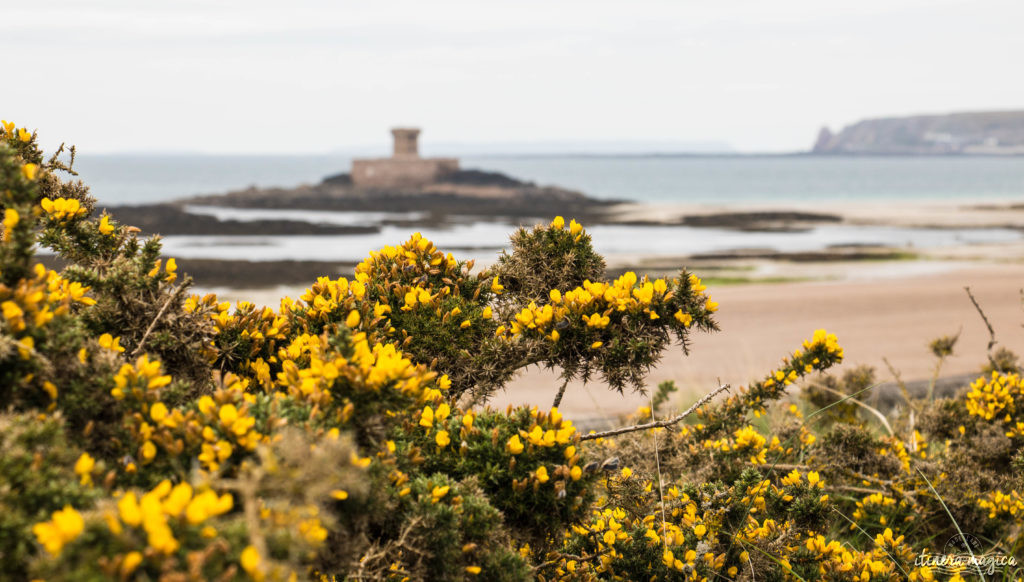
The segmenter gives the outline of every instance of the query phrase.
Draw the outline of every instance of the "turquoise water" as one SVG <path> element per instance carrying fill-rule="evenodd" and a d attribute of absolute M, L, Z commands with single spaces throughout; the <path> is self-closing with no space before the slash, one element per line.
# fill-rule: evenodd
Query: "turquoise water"
<path fill-rule="evenodd" d="M 690 202 L 740 205 L 783 202 L 911 200 L 1024 200 L 1024 157 L 866 157 L 758 156 L 608 157 L 554 156 L 550 157 L 463 157 L 462 167 L 504 172 L 517 178 L 576 189 L 595 197 L 650 202 Z M 143 204 L 201 194 L 219 193 L 251 186 L 291 186 L 316 182 L 328 175 L 347 171 L 351 160 L 346 156 L 317 155 L 297 156 L 105 155 L 80 157 L 75 168 L 102 204 Z"/>

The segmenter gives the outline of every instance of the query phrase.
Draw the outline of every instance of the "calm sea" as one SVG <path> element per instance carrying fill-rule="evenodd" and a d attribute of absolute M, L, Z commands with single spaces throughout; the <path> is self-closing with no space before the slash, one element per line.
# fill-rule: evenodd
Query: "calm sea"
<path fill-rule="evenodd" d="M 1024 201 L 1024 158 L 739 156 L 613 157 L 562 156 L 463 158 L 462 167 L 499 171 L 521 179 L 573 188 L 595 197 L 650 202 L 691 202 L 723 205 L 895 200 Z M 254 186 L 292 186 L 319 182 L 323 177 L 348 170 L 350 159 L 339 156 L 109 156 L 81 157 L 76 169 L 102 204 L 144 204 L 195 195 L 217 193 Z M 908 248 L 1020 241 L 1023 233 L 1007 229 L 913 229 L 831 224 L 800 232 L 765 233 L 690 227 L 598 226 L 590 228 L 597 250 L 608 255 L 676 255 L 744 249 L 787 251 L 819 250 L 836 245 L 885 245 Z M 164 239 L 164 252 L 181 258 L 278 259 L 357 261 L 369 250 L 406 240 L 409 230 L 386 225 L 376 234 L 340 236 L 171 236 Z M 498 220 L 422 231 L 446 250 L 460 251 L 460 256 L 492 261 L 515 226 Z M 197 208 L 192 211 L 240 220 L 280 219 L 341 224 L 381 224 L 380 213 L 330 212 Z"/>
<path fill-rule="evenodd" d="M 658 156 L 642 157 L 533 156 L 511 157 L 462 158 L 462 167 L 504 172 L 517 178 L 576 189 L 594 197 L 649 202 L 685 202 L 736 204 L 783 202 L 940 199 L 945 200 L 1024 200 L 1024 157 L 822 157 L 800 156 Z M 299 156 L 105 155 L 80 157 L 75 168 L 101 204 L 142 204 L 201 194 L 219 193 L 251 186 L 292 186 L 317 182 L 326 176 L 349 170 L 350 159 L 343 156 L 313 155 Z"/>

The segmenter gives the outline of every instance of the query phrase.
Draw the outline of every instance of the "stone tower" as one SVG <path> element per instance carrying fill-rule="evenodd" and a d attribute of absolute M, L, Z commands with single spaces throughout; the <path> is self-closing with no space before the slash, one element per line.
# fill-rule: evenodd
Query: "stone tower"
<path fill-rule="evenodd" d="M 386 189 L 419 188 L 436 183 L 447 175 L 459 171 L 459 160 L 454 158 L 420 158 L 418 150 L 419 128 L 392 128 L 393 141 L 393 152 L 391 158 L 365 159 L 355 159 L 352 163 L 351 178 L 354 185 L 367 188 Z"/>
<path fill-rule="evenodd" d="M 421 129 L 413 128 L 395 128 L 391 130 L 394 139 L 393 157 L 397 158 L 418 157 L 418 137 Z"/>

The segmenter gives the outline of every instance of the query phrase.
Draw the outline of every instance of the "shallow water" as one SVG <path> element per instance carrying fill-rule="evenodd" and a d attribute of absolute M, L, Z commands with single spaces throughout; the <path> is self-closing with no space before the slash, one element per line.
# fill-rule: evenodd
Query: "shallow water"
<path fill-rule="evenodd" d="M 604 255 L 639 254 L 647 256 L 674 256 L 756 249 L 781 252 L 821 251 L 833 246 L 864 245 L 880 245 L 909 250 L 968 244 L 1012 242 L 1022 240 L 1021 232 L 1009 229 L 917 229 L 877 226 L 834 225 L 828 224 L 798 232 L 751 232 L 712 228 L 677 226 L 641 226 L 599 225 L 587 229 L 593 238 L 595 249 Z M 330 236 L 171 236 L 164 238 L 164 253 L 182 258 L 202 258 L 260 260 L 314 260 L 352 262 L 363 260 L 370 250 L 401 243 L 409 238 L 410 228 L 384 225 L 379 233 Z M 450 251 L 460 257 L 491 261 L 507 246 L 509 236 L 516 227 L 503 222 L 478 222 L 443 228 L 424 228 L 419 231 L 444 251 Z"/>

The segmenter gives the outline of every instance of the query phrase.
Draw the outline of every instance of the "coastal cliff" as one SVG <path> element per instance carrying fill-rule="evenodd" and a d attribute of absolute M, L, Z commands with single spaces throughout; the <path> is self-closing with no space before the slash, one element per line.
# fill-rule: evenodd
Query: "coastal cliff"
<path fill-rule="evenodd" d="M 1012 111 L 975 112 L 872 119 L 860 121 L 844 128 L 836 134 L 825 128 L 820 131 L 811 152 L 817 154 L 895 154 L 928 155 L 972 154 L 977 155 L 1024 155 L 1024 110 Z"/>

